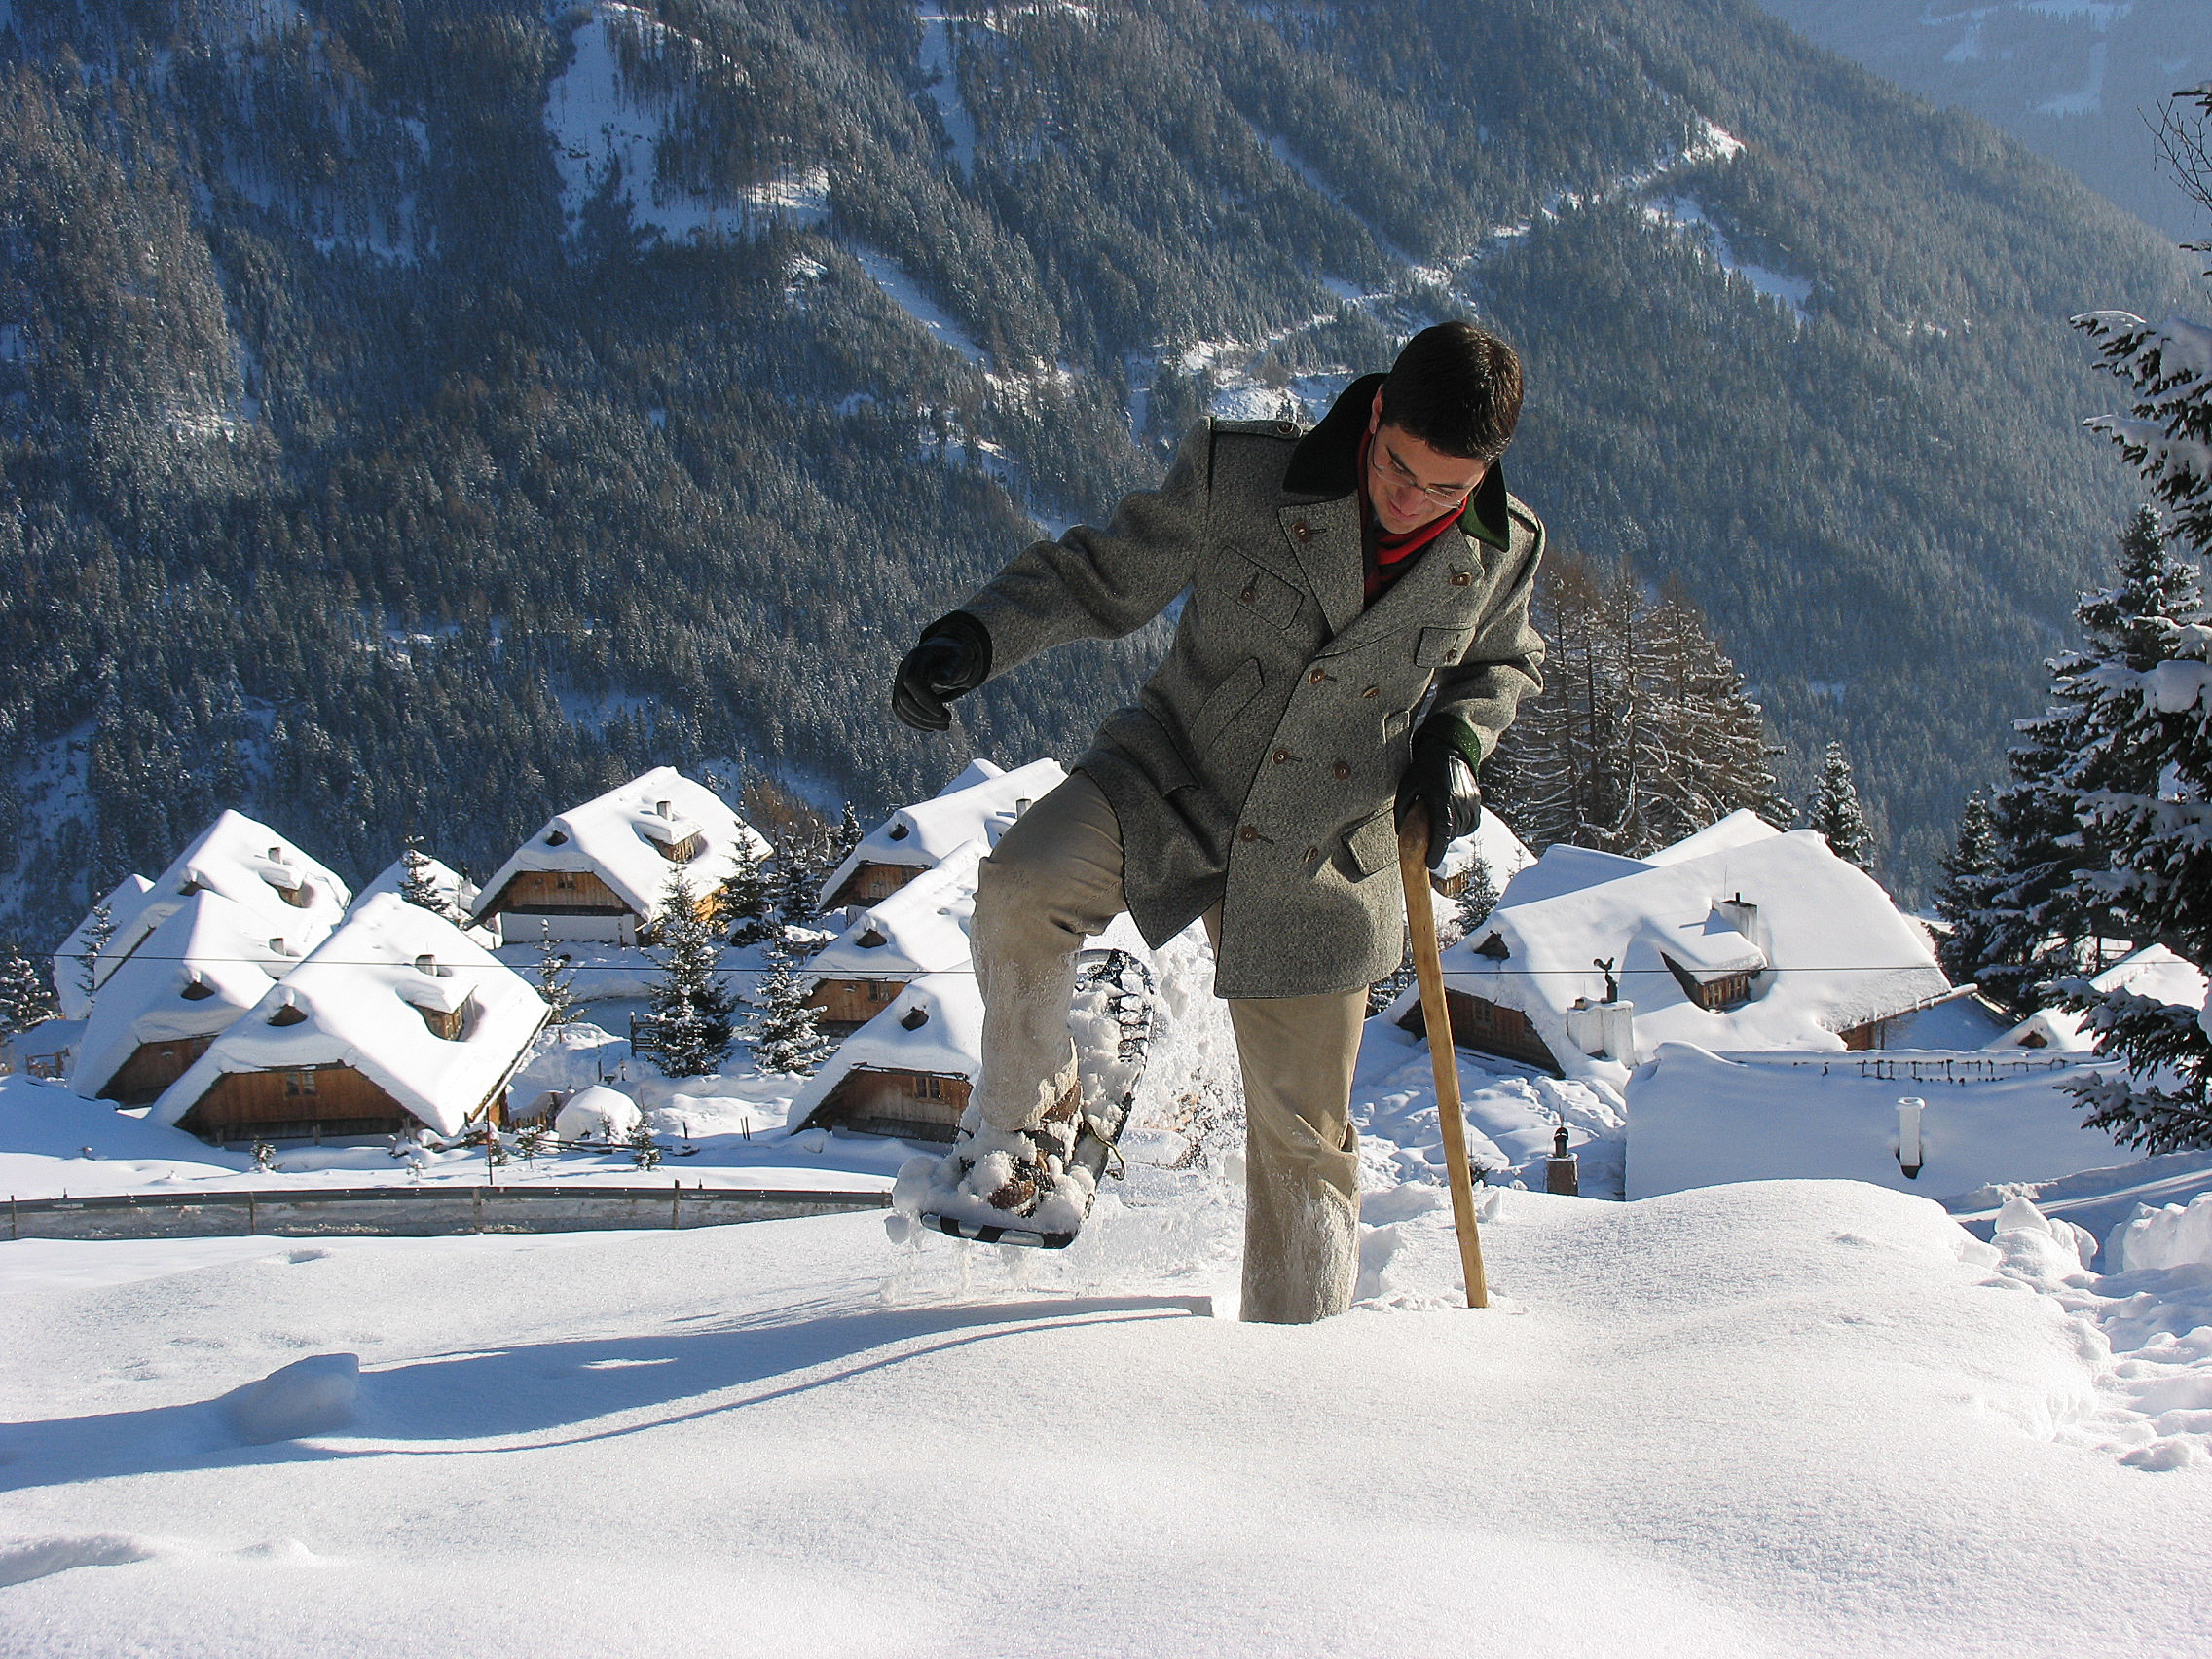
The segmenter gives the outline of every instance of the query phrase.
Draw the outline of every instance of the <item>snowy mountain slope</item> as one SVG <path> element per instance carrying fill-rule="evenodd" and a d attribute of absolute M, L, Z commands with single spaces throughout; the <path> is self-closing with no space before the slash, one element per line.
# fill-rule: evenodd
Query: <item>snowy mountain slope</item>
<path fill-rule="evenodd" d="M 2204 1470 L 2150 1474 L 2075 1430 L 2098 1413 L 2102 1354 L 2088 1322 L 2061 1308 L 2046 1235 L 2006 1235 L 2004 1263 L 1923 1201 L 1846 1184 L 1725 1188 L 1625 1206 L 1500 1194 L 1485 1240 L 1509 1311 L 1443 1309 L 1452 1247 L 1440 1217 L 1393 1224 L 1380 1298 L 1318 1328 L 1263 1328 L 1201 1316 L 1213 1260 L 1095 1258 L 1025 1289 L 983 1252 L 939 1240 L 898 1257 L 865 1217 L 579 1242 L 410 1241 L 174 1253 L 166 1277 L 70 1284 L 74 1246 L 43 1246 L 8 1282 L 0 1440 L 0 1649 L 55 1655 L 407 1655 L 1051 1654 L 1996 1655 L 2212 1651 Z M 305 1355 L 357 1352 L 362 1373 L 350 1425 L 308 1441 L 243 1448 L 219 1397 Z"/>
<path fill-rule="evenodd" d="M 2178 240 L 2203 236 L 2202 211 L 2154 166 L 2158 151 L 2148 127 L 2171 92 L 2212 79 L 2212 13 L 2194 0 L 2009 0 L 1970 5 L 1930 4 L 1923 0 L 1759 0 L 1760 5 L 1810 38 L 1938 104 L 1955 106 L 1981 116 Z"/>

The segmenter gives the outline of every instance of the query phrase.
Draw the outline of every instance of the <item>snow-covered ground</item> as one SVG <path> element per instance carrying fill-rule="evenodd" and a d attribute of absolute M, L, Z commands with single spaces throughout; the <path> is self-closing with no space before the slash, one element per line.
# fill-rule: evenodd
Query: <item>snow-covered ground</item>
<path fill-rule="evenodd" d="M 1623 1204 L 1493 1192 L 1485 1238 L 1500 1307 L 1483 1314 L 1450 1307 L 1455 1260 L 1443 1211 L 1408 1213 L 1370 1234 L 1365 1304 L 1320 1327 L 1273 1329 L 1210 1316 L 1233 1261 L 1234 1206 L 1194 1202 L 1172 1217 L 1118 1206 L 1065 1257 L 1011 1256 L 933 1237 L 894 1251 L 875 1216 L 563 1238 L 0 1246 L 0 1646 L 8 1654 L 313 1655 L 1008 1654 L 2000 1655 L 2212 1651 L 2212 1475 L 2202 1454 L 2212 1377 L 2185 1338 L 2107 1351 L 2212 1300 L 2203 1266 L 2092 1284 L 2035 1230 L 1977 1244 L 1928 1201 L 1853 1183 L 1758 1183 Z M 346 1420 L 302 1440 L 248 1445 L 285 1408 Z M 256 1400 L 233 1391 L 316 1355 L 356 1355 L 273 1384 Z"/>

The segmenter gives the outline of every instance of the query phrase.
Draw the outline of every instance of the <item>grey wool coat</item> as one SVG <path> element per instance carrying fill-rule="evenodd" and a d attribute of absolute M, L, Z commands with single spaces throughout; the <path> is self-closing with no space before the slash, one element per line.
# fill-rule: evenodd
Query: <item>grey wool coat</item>
<path fill-rule="evenodd" d="M 1523 695 L 1539 689 L 1543 644 L 1527 616 L 1544 531 L 1493 466 L 1463 513 L 1372 607 L 1363 607 L 1364 558 L 1356 469 L 1377 376 L 1356 382 L 1310 432 L 1289 423 L 1200 423 L 1185 437 L 1161 487 L 1124 498 L 1105 529 L 1083 526 L 1023 551 L 961 608 L 989 631 L 993 678 L 1062 642 L 1126 635 L 1187 592 L 1169 654 L 1132 705 L 1111 716 L 1077 765 L 1097 782 L 1121 822 L 1129 912 L 1147 940 L 1158 945 L 1218 903 L 1222 908 L 1215 994 L 1237 999 L 1334 993 L 1371 984 L 1399 966 L 1405 935 L 1392 802 L 1419 718 L 1446 716 L 1462 747 L 1491 752 Z"/>

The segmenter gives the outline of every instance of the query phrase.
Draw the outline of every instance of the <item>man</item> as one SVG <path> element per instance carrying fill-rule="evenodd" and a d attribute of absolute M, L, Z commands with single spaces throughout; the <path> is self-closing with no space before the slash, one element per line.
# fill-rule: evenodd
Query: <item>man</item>
<path fill-rule="evenodd" d="M 972 937 L 985 1014 L 975 1161 L 1005 1170 L 988 1202 L 1019 1216 L 1046 1196 L 1076 1135 L 1076 1062 L 1066 1024 L 1077 950 L 1125 907 L 1155 945 L 1203 916 L 1238 1044 L 1249 1127 L 1242 1316 L 1272 1322 L 1309 1322 L 1347 1308 L 1357 1272 L 1357 1164 L 1347 1101 L 1369 987 L 1400 964 L 1405 932 L 1395 823 L 1418 811 L 1427 822 L 1429 866 L 1480 819 L 1479 771 L 1526 693 L 1538 689 L 1543 645 L 1527 618 L 1543 528 L 1506 490 L 1499 462 L 1520 413 L 1521 369 L 1509 346 L 1469 324 L 1452 321 L 1416 335 L 1388 373 L 1355 381 L 1317 425 L 1202 421 L 1186 436 L 1161 488 L 1125 498 L 1105 530 L 1084 527 L 1027 549 L 957 610 L 932 624 L 899 669 L 893 708 L 910 726 L 944 730 L 949 701 L 1058 643 L 1127 634 L 1185 594 L 1172 650 L 1132 706 L 1113 714 L 1069 778 L 1009 830 L 981 867 Z"/>

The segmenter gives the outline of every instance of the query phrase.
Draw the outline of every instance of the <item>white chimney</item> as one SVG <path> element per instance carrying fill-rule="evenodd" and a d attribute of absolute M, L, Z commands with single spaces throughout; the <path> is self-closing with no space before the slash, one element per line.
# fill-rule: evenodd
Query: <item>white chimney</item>
<path fill-rule="evenodd" d="M 1902 1173 L 1908 1178 L 1916 1178 L 1923 1166 L 1924 1159 L 1921 1130 L 1921 1121 L 1926 1101 L 1920 1097 L 1901 1097 L 1898 1103 L 1899 1133 L 1898 1157 Z"/>
<path fill-rule="evenodd" d="M 439 970 L 438 963 L 433 953 L 424 952 L 417 955 L 414 960 L 414 967 L 418 972 L 429 977 L 437 977 Z"/>
<path fill-rule="evenodd" d="M 672 804 L 669 800 L 663 799 L 654 802 L 654 810 L 657 816 L 665 820 L 673 819 Z"/>

